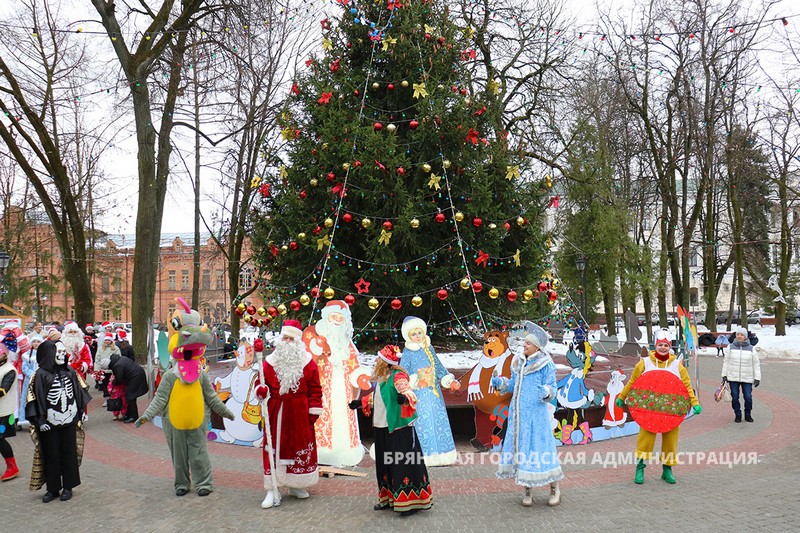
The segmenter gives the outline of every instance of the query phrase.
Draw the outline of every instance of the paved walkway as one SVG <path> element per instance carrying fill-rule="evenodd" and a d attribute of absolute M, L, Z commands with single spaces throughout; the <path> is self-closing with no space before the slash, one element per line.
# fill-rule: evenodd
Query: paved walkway
<path fill-rule="evenodd" d="M 755 392 L 754 423 L 735 424 L 729 404 L 716 404 L 712 397 L 722 360 L 707 356 L 701 359 L 703 414 L 683 423 L 680 451 L 698 453 L 685 458 L 695 463 L 674 467 L 678 485 L 670 486 L 659 479 L 660 465 L 648 466 L 644 486 L 633 485 L 633 464 L 613 465 L 632 456 L 635 436 L 562 449 L 566 478 L 562 485 L 562 504 L 555 508 L 546 507 L 547 489 L 535 489 L 533 508 L 520 506 L 521 490 L 508 480 L 496 480 L 490 455 L 474 455 L 472 464 L 430 470 L 435 503 L 431 510 L 406 518 L 372 510 L 376 489 L 371 464 L 366 460 L 358 469 L 370 474 L 365 479 L 341 477 L 322 479 L 305 502 L 287 496 L 280 507 L 263 511 L 259 506 L 263 496 L 260 453 L 258 449 L 210 443 L 216 487 L 210 497 L 200 498 L 193 493 L 181 498 L 174 496 L 171 464 L 162 432 L 151 424 L 138 429 L 113 421 L 94 399 L 87 429 L 86 452 L 81 470 L 82 482 L 70 502 L 40 503 L 42 492 L 27 491 L 33 445 L 24 433 L 10 440 L 25 476 L 0 485 L 3 531 L 50 531 L 63 528 L 73 531 L 133 532 L 216 531 L 396 531 L 418 528 L 428 531 L 500 531 L 543 530 L 554 531 L 633 530 L 672 531 L 680 529 L 785 531 L 796 530 L 800 507 L 798 488 L 800 453 L 800 402 L 797 378 L 800 362 L 772 360 L 762 361 L 762 384 Z M 745 460 L 745 464 L 717 464 L 727 459 Z M 468 442 L 459 442 L 460 451 L 471 452 Z M 699 453 L 711 458 L 696 464 Z"/>

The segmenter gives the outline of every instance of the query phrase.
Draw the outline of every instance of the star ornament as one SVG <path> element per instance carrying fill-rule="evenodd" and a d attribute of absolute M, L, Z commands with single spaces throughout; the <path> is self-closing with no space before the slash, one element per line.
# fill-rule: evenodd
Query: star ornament
<path fill-rule="evenodd" d="M 288 178 L 287 168 L 285 165 L 281 165 L 279 171 L 279 178 L 284 179 Z"/>
<path fill-rule="evenodd" d="M 354 285 L 357 290 L 358 294 L 368 294 L 371 283 L 366 281 L 362 278 L 360 278 L 358 282 L 354 284 Z"/>
<path fill-rule="evenodd" d="M 322 48 L 327 51 L 329 51 L 333 49 L 333 45 L 332 40 L 326 37 L 324 37 L 322 41 Z"/>
<path fill-rule="evenodd" d="M 254 176 L 251 181 L 250 185 L 252 189 L 258 188 L 261 182 L 261 177 L 259 176 Z"/>
<path fill-rule="evenodd" d="M 497 95 L 499 94 L 500 84 L 494 79 L 492 79 L 488 81 L 487 87 L 488 91 L 492 93 L 493 95 Z"/>
<path fill-rule="evenodd" d="M 429 188 L 436 189 L 434 190 L 439 190 L 441 189 L 440 182 L 441 180 L 441 176 L 438 176 L 433 173 L 432 172 L 430 179 L 428 183 Z"/>
<path fill-rule="evenodd" d="M 514 166 L 507 166 L 507 171 L 506 176 L 505 176 L 507 180 L 511 180 L 515 178 L 519 178 L 520 176 L 520 170 L 518 165 Z"/>
<path fill-rule="evenodd" d="M 426 89 L 425 83 L 419 83 L 421 84 L 413 83 L 413 97 L 418 99 L 427 97 L 428 93 Z"/>
<path fill-rule="evenodd" d="M 520 268 L 521 264 L 520 255 L 520 251 L 521 250 L 517 249 L 515 254 L 512 256 L 515 262 L 515 266 Z"/>

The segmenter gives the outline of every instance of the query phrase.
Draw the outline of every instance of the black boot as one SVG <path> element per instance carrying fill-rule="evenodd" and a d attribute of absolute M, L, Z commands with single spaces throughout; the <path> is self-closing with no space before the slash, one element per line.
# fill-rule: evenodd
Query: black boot
<path fill-rule="evenodd" d="M 754 421 L 751 415 L 747 414 L 745 416 L 745 420 L 748 422 L 754 422 Z"/>
<path fill-rule="evenodd" d="M 742 419 L 741 415 L 740 414 L 736 414 L 738 415 L 735 415 L 735 423 L 741 423 Z"/>

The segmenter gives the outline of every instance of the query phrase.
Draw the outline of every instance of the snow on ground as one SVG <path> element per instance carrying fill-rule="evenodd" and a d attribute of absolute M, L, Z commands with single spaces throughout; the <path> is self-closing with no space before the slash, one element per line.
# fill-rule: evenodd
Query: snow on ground
<path fill-rule="evenodd" d="M 775 326 L 762 326 L 751 324 L 748 329 L 755 333 L 759 340 L 756 347 L 760 358 L 774 358 L 796 360 L 800 360 L 800 326 L 786 327 L 786 336 L 775 336 Z M 468 369 L 475 365 L 482 355 L 482 347 L 452 352 L 445 352 L 437 351 L 437 355 L 446 368 L 453 370 Z M 567 344 L 572 340 L 571 332 L 564 335 L 564 341 L 560 343 L 550 343 L 546 349 L 554 355 L 566 355 Z M 510 349 L 515 353 L 522 353 L 522 337 L 512 333 L 508 339 Z M 363 366 L 372 369 L 376 358 L 376 353 L 361 353 L 359 359 Z M 717 352 L 715 347 L 705 348 L 701 347 L 698 353 L 702 356 L 715 356 Z M 590 343 L 599 340 L 600 332 L 591 332 L 590 337 Z M 640 344 L 644 345 L 646 338 L 646 327 L 641 327 L 641 335 Z M 698 326 L 698 335 L 709 330 L 703 326 Z M 625 333 L 621 330 L 618 337 L 624 341 Z M 676 327 L 669 328 L 675 335 Z M 560 365 L 565 370 L 570 370 L 566 365 Z"/>

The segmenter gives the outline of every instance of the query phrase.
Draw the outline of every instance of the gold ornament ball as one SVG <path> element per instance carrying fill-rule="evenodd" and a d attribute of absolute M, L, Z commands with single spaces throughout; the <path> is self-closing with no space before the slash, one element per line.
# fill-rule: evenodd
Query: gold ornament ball
<path fill-rule="evenodd" d="M 517 225 L 522 226 L 523 226 L 525 222 L 524 218 L 520 216 L 516 220 Z"/>
<path fill-rule="evenodd" d="M 281 251 L 288 251 L 288 246 L 286 245 L 282 245 L 281 247 Z"/>
<path fill-rule="evenodd" d="M 443 162 L 443 166 L 445 169 L 449 169 L 451 166 L 451 161 L 446 159 Z"/>
<path fill-rule="evenodd" d="M 527 301 L 531 300 L 533 297 L 533 291 L 529 289 L 524 291 L 523 296 L 524 300 Z"/>
<path fill-rule="evenodd" d="M 460 284 L 461 289 L 466 290 L 467 290 L 471 287 L 471 283 L 469 279 L 465 277 L 461 280 L 459 286 Z"/>
<path fill-rule="evenodd" d="M 416 296 L 414 297 L 413 297 L 411 302 L 414 307 L 419 307 L 422 305 L 423 301 L 421 297 L 417 296 Z"/>
<path fill-rule="evenodd" d="M 324 290 L 323 294 L 325 298 L 330 300 L 331 299 L 335 296 L 335 290 L 330 287 L 329 287 Z"/>
<path fill-rule="evenodd" d="M 240 311 L 244 311 L 246 309 L 246 305 L 244 303 L 240 303 L 237 305 L 237 309 Z"/>
<path fill-rule="evenodd" d="M 491 299 L 495 299 L 498 298 L 499 294 L 499 290 L 495 288 L 491 288 L 489 292 L 489 295 Z"/>
<path fill-rule="evenodd" d="M 427 163 L 424 163 L 422 167 L 423 171 L 427 173 L 430 173 L 432 169 L 431 165 Z"/>
<path fill-rule="evenodd" d="M 401 83 L 401 85 L 403 88 L 407 88 L 409 86 L 409 82 L 407 80 L 403 80 Z"/>
<path fill-rule="evenodd" d="M 374 82 L 372 85 L 372 88 L 376 90 L 380 88 L 380 84 L 378 82 Z"/>
<path fill-rule="evenodd" d="M 249 314 L 245 314 L 244 316 L 243 314 L 243 320 L 245 323 L 249 322 L 252 318 Z"/>
<path fill-rule="evenodd" d="M 259 307 L 257 310 L 257 314 L 262 317 L 266 316 L 267 312 L 267 310 L 263 307 Z"/>
<path fill-rule="evenodd" d="M 326 218 L 323 223 L 326 228 L 330 228 L 332 227 L 334 223 L 333 219 L 329 218 Z"/>
<path fill-rule="evenodd" d="M 415 229 L 419 228 L 420 224 L 420 222 L 418 219 L 414 218 L 410 221 L 410 224 L 411 228 Z"/>
<path fill-rule="evenodd" d="M 368 301 L 368 305 L 370 309 L 374 310 L 378 308 L 379 306 L 379 302 L 376 298 L 372 298 Z"/>
<path fill-rule="evenodd" d="M 560 288 L 561 284 L 560 280 L 558 279 L 554 279 L 551 281 L 551 285 L 553 289 L 557 289 Z"/>
<path fill-rule="evenodd" d="M 557 300 L 549 300 L 548 298 L 548 302 L 547 302 L 549 306 L 551 306 L 555 305 L 556 301 Z"/>
<path fill-rule="evenodd" d="M 302 294 L 299 298 L 300 303 L 304 306 L 305 306 L 309 305 L 310 301 L 310 299 L 308 295 L 306 294 Z"/>
<path fill-rule="evenodd" d="M 488 226 L 489 229 L 492 230 L 496 229 L 497 227 L 498 226 L 494 223 L 490 223 Z"/>
<path fill-rule="evenodd" d="M 305 239 L 306 235 L 304 232 L 299 232 L 297 236 L 298 240 L 302 240 Z"/>
<path fill-rule="evenodd" d="M 282 315 L 285 315 L 287 312 L 287 308 L 284 304 L 280 304 L 277 308 L 278 312 Z"/>
<path fill-rule="evenodd" d="M 361 222 L 362 227 L 365 228 L 365 229 L 370 227 L 372 223 L 372 221 L 368 218 L 364 218 Z"/>
<path fill-rule="evenodd" d="M 464 102 L 467 106 L 471 105 L 472 101 L 471 102 L 471 98 L 467 97 L 465 97 Z"/>
<path fill-rule="evenodd" d="M 347 170 L 350 168 L 350 164 L 346 162 L 342 164 L 342 169 L 346 171 Z"/>
<path fill-rule="evenodd" d="M 458 222 L 462 222 L 464 219 L 464 214 L 461 212 L 456 212 L 454 216 L 456 221 Z"/>
<path fill-rule="evenodd" d="M 310 184 L 312 187 L 316 187 L 318 184 L 318 179 L 316 178 L 311 178 L 310 183 Z"/>

